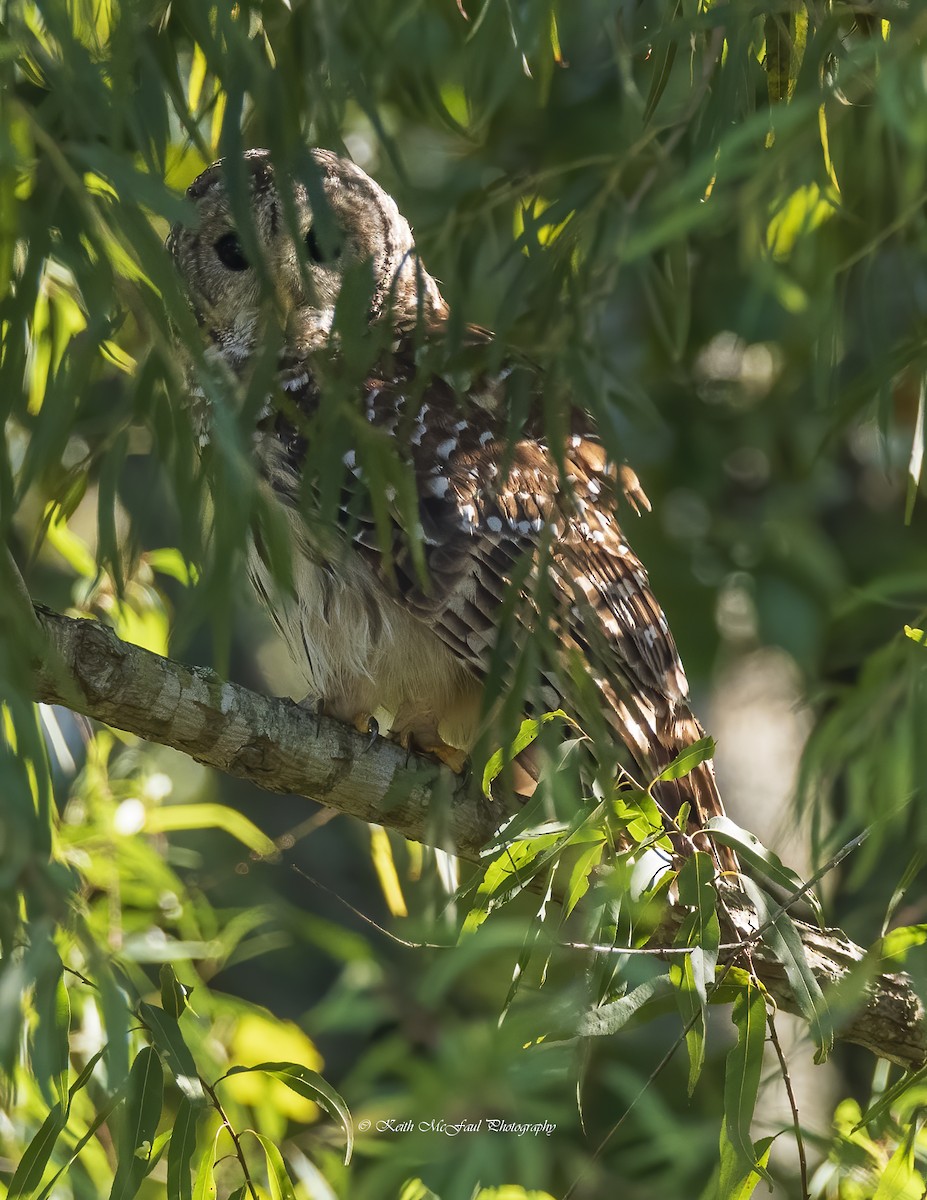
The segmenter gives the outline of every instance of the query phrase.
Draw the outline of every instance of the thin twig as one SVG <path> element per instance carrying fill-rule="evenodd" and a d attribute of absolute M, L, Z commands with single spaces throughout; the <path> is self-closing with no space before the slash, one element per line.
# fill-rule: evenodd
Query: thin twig
<path fill-rule="evenodd" d="M 288 701 L 273 700 L 222 680 L 206 669 L 187 667 L 124 642 L 96 621 L 70 619 L 38 606 L 45 642 L 35 657 L 33 698 L 47 703 L 60 704 L 144 738 L 170 746 L 229 775 L 249 780 L 268 791 L 306 796 L 340 812 L 383 824 L 406 838 L 444 848 L 452 846 L 458 857 L 480 863 L 484 848 L 496 839 L 511 810 L 468 793 L 466 781 L 453 778 L 431 763 L 384 741 L 369 751 L 365 737 L 330 718 L 319 719 Z M 840 1036 L 910 1069 L 919 1067 L 927 1056 L 927 1040 L 921 1003 L 904 975 L 883 975 L 867 993 L 860 1011 L 840 1029 Z M 844 977 L 866 954 L 837 931 L 819 931 L 797 920 L 800 936 L 813 957 L 812 971 L 824 985 Z M 777 963 L 757 962 L 757 970 L 781 1007 L 794 1008 L 797 1002 Z M 745 900 L 732 894 L 729 903 L 742 919 L 746 914 Z M 672 942 L 673 914 L 655 940 Z M 858 843 L 850 842 L 822 871 L 828 870 Z M 737 943 L 724 954 L 741 955 L 744 945 Z M 762 931 L 753 934 L 753 910 L 748 927 L 755 941 Z M 816 875 L 796 895 L 815 884 Z"/>
<path fill-rule="evenodd" d="M 820 879 L 836 867 L 846 856 L 860 845 L 870 834 L 872 828 L 868 828 L 843 846 L 831 859 L 814 873 L 807 882 L 790 894 L 786 898 L 771 914 L 768 919 L 738 943 L 727 943 L 719 948 L 728 951 L 747 949 L 755 944 L 769 928 L 776 924 L 780 916 L 786 914 L 792 905 L 806 896 Z M 710 836 L 713 831 L 707 830 L 705 835 Z"/>
<path fill-rule="evenodd" d="M 779 1061 L 781 1075 L 786 1092 L 791 1113 L 799 1163 L 802 1200 L 809 1200 L 809 1186 L 806 1155 L 798 1108 L 793 1089 L 786 1059 L 779 1040 L 775 1022 L 775 1011 L 771 1008 L 766 1015 L 770 1039 Z"/>
<path fill-rule="evenodd" d="M 601 1140 L 592 1155 L 592 1162 L 596 1161 L 608 1143 L 624 1122 L 638 1102 L 663 1071 L 702 1015 L 700 1008 L 684 1026 L 675 1040 L 623 1113 Z M 706 999 L 711 997 L 723 984 L 736 963 L 739 953 L 735 953 L 731 960 L 722 968 L 720 975 L 706 988 Z M 581 1172 L 574 1180 L 561 1200 L 569 1200 L 586 1172 Z M 724 900 L 719 897 L 719 901 L 724 908 L 729 920 L 731 919 Z"/>
<path fill-rule="evenodd" d="M 562 1200 L 569 1200 L 593 1164 L 600 1156 L 609 1142 L 641 1099 L 667 1066 L 679 1048 L 683 1044 L 688 1033 L 695 1025 L 701 1014 L 698 1012 L 690 1019 L 619 1118 L 604 1136 L 592 1154 L 590 1164 L 578 1174 L 563 1195 Z"/>
<path fill-rule="evenodd" d="M 653 164 L 645 173 L 641 181 L 627 202 L 624 216 L 630 216 L 635 212 L 657 179 L 660 169 L 685 134 L 709 84 L 722 52 L 725 38 L 725 27 L 719 24 L 712 32 L 702 68 L 701 76 L 692 91 L 685 111 L 664 143 L 647 137 L 642 138 L 642 143 L 652 139 L 662 162 Z M 628 157 L 633 161 L 636 147 L 629 152 Z"/>
<path fill-rule="evenodd" d="M 414 942 L 401 938 L 358 909 L 337 892 L 313 877 L 296 864 L 290 863 L 291 869 L 307 881 L 334 899 L 360 920 L 391 941 L 410 949 L 452 949 L 453 943 L 442 944 L 426 942 Z"/>
<path fill-rule="evenodd" d="M 235 1155 L 239 1163 L 252 1200 L 259 1200 L 258 1192 L 251 1176 L 246 1158 L 238 1135 L 227 1116 L 214 1088 L 199 1076 L 202 1085 L 218 1113 L 223 1124 L 227 1129 L 232 1140 L 235 1151 Z"/>
<path fill-rule="evenodd" d="M 746 959 L 749 975 L 766 999 L 767 1007 L 767 1023 L 770 1033 L 770 1038 L 778 1058 L 791 1112 L 799 1162 L 802 1193 L 802 1200 L 809 1200 L 807 1162 L 803 1138 L 800 1126 L 799 1114 L 786 1061 L 778 1037 L 774 1020 L 774 1002 L 764 988 L 753 961 L 751 946 L 748 941 L 740 951 Z M 719 894 L 719 904 L 729 922 L 734 921 L 724 897 Z"/>
<path fill-rule="evenodd" d="M 608 944 L 575 942 L 553 943 L 565 948 L 589 951 L 606 954 L 633 955 L 647 955 L 662 958 L 679 956 L 683 957 L 694 953 L 697 947 L 642 947 L 616 946 Z"/>

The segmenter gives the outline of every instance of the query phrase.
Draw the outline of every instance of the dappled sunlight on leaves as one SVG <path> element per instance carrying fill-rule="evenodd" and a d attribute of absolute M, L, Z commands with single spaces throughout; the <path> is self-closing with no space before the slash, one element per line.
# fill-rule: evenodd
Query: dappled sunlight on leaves
<path fill-rule="evenodd" d="M 864 830 L 869 834 L 821 884 L 830 911 L 869 949 L 862 970 L 906 967 L 925 991 L 926 571 L 922 463 L 927 282 L 927 23 L 920 5 L 745 5 L 664 0 L 638 5 L 368 0 L 337 3 L 25 0 L 4 7 L 0 59 L 0 527 L 35 601 L 109 624 L 123 640 L 298 697 L 301 681 L 248 597 L 244 556 L 250 528 L 260 528 L 273 578 L 285 592 L 293 580 L 286 525 L 264 494 L 251 457 L 254 418 L 272 388 L 280 335 L 269 333 L 254 380 L 230 380 L 208 355 L 163 245 L 170 223 L 192 216 L 182 191 L 212 159 L 261 144 L 284 170 L 300 170 L 308 144 L 348 150 L 410 214 L 418 247 L 452 305 L 447 377 L 467 386 L 458 340 L 466 321 L 497 330 L 489 361 L 511 348 L 546 371 L 544 418 L 555 442 L 569 398 L 594 416 L 612 461 L 638 466 L 657 519 L 619 513 L 673 625 L 698 710 L 720 663 L 725 675 L 769 652 L 789 661 L 791 703 L 810 731 L 796 786 L 820 863 Z M 36 634 L 7 574 L 0 577 L 0 1066 L 5 1078 L 1 1175 L 12 1198 L 296 1196 L 297 1200 L 543 1200 L 611 1194 L 745 1200 L 768 1172 L 788 1195 L 797 1187 L 795 1130 L 758 1140 L 751 1121 L 773 1034 L 773 1007 L 742 958 L 719 968 L 719 882 L 707 846 L 736 850 L 769 948 L 794 987 L 822 1057 L 831 1050 L 831 1018 L 856 999 L 817 989 L 783 894 L 821 914 L 818 892 L 748 830 L 750 810 L 783 792 L 750 777 L 777 769 L 776 752 L 740 755 L 741 824 L 719 820 L 684 864 L 685 821 L 667 831 L 650 781 L 625 774 L 601 729 L 575 729 L 518 693 L 494 722 L 473 787 L 501 811 L 514 759 L 530 749 L 543 767 L 536 795 L 512 816 L 476 867 L 455 861 L 435 803 L 435 852 L 375 824 L 369 837 L 296 799 L 249 792 L 184 757 L 30 703 Z M 873 1081 L 836 1050 L 827 1069 L 845 1095 L 833 1121 L 802 1097 L 814 1200 L 921 1197 L 927 1165 L 923 1079 L 879 1067 Z M 337 327 L 350 359 L 317 430 L 306 497 L 328 523 L 343 485 L 345 438 L 362 428 L 380 531 L 394 502 L 416 511 L 408 473 L 351 407 L 357 384 L 377 347 L 364 335 L 370 281 L 358 276 L 339 304 Z M 401 1119 L 553 1121 L 553 1135 L 377 1135 L 371 1123 Z M 507 666 L 499 655 L 490 686 L 531 689 L 544 630 Z M 185 395 L 188 370 L 208 397 L 212 442 L 204 455 Z M 713 751 L 708 739 L 661 773 L 676 779 Z M 666 962 L 650 954 L 670 911 L 679 919 Z M 369 1121 L 347 1166 L 353 1119 Z"/>

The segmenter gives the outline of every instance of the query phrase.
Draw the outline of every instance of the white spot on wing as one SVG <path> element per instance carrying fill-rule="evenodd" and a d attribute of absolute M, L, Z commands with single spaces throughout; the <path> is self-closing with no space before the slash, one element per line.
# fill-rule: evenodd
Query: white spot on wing
<path fill-rule="evenodd" d="M 306 372 L 288 379 L 283 382 L 282 386 L 285 391 L 294 392 L 298 391 L 306 385 L 309 381 L 309 376 Z"/>

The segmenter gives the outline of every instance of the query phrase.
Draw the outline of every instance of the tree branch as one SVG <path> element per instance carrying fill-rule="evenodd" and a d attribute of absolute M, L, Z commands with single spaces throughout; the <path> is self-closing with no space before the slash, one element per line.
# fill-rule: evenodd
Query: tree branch
<path fill-rule="evenodd" d="M 270 698 L 219 678 L 210 668 L 186 666 L 120 640 L 112 630 L 94 620 L 69 618 L 37 605 L 35 610 L 47 636 L 51 653 L 36 670 L 36 700 L 63 706 L 151 741 L 170 746 L 209 766 L 273 792 L 305 796 L 367 822 L 384 823 L 410 839 L 450 849 L 473 860 L 507 814 L 501 805 L 473 802 L 466 782 L 432 760 L 413 755 L 385 738 L 373 740 L 346 725 L 301 707 L 289 699 Z M 436 795 L 445 803 L 432 805 Z"/>
<path fill-rule="evenodd" d="M 273 792 L 302 795 L 360 819 L 383 824 L 410 839 L 446 849 L 474 861 L 510 812 L 503 804 L 474 795 L 467 782 L 427 758 L 411 755 L 385 738 L 374 741 L 335 720 L 318 716 L 286 699 L 273 699 L 220 679 L 211 670 L 183 665 L 122 641 L 109 629 L 93 620 L 74 620 L 36 605 L 49 650 L 35 670 L 35 697 L 42 702 L 58 704 L 148 740 L 170 746 L 216 769 Z M 927 1062 L 927 1025 L 922 1004 L 905 974 L 881 975 L 860 989 L 859 1005 L 837 1034 L 910 1070 Z M 810 964 L 824 991 L 860 968 L 865 952 L 838 930 L 819 930 L 796 921 Z M 799 1010 L 782 967 L 760 945 L 753 948 L 754 964 L 766 989 L 783 1010 Z M 746 934 L 757 920 L 733 892 L 725 903 L 740 907 Z"/>

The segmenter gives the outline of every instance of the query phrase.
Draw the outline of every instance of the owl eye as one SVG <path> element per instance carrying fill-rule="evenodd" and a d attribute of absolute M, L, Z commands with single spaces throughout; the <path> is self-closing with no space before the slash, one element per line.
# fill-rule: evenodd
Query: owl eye
<path fill-rule="evenodd" d="M 314 228 L 310 227 L 305 236 L 305 243 L 307 252 L 311 260 L 316 263 L 321 264 L 333 261 L 339 257 L 342 248 L 336 244 L 330 246 L 327 253 L 323 248 L 316 235 Z"/>
<path fill-rule="evenodd" d="M 221 263 L 231 270 L 238 272 L 246 270 L 251 266 L 244 254 L 238 237 L 235 232 L 228 232 L 218 239 L 214 245 L 214 249 Z"/>

